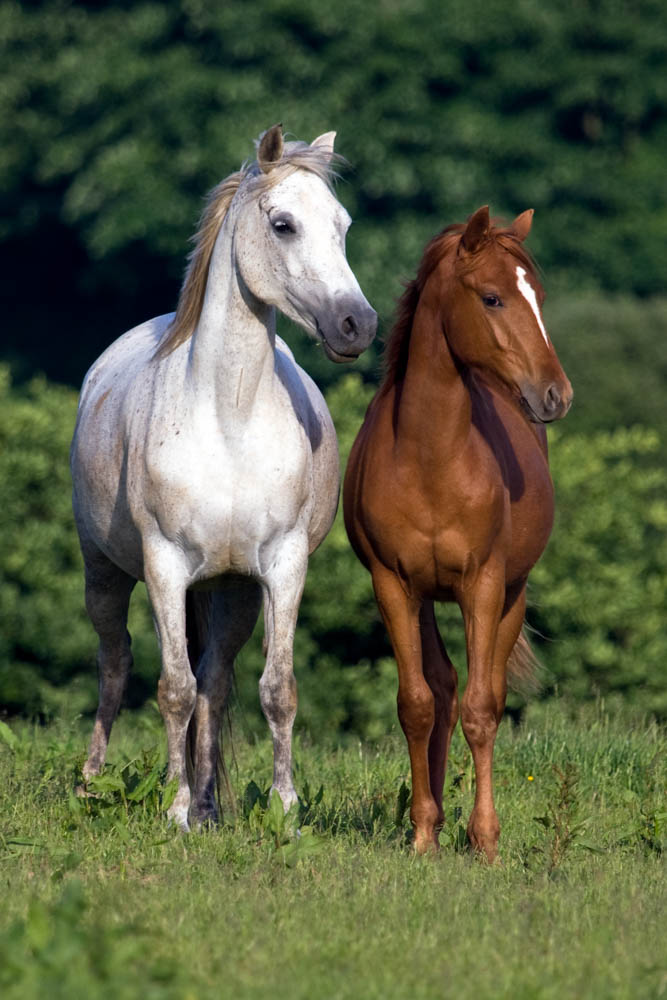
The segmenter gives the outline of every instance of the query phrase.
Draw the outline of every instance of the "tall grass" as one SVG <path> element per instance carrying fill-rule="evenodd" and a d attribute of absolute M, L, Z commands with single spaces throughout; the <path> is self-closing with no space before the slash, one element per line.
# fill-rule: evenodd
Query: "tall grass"
<path fill-rule="evenodd" d="M 667 992 L 663 874 L 665 735 L 649 721 L 607 717 L 602 706 L 584 716 L 562 704 L 529 712 L 522 727 L 501 726 L 496 757 L 497 805 L 502 825 L 502 864 L 490 867 L 469 856 L 463 831 L 474 793 L 470 755 L 459 733 L 455 736 L 445 797 L 448 820 L 437 859 L 417 859 L 409 847 L 407 752 L 398 733 L 375 745 L 324 747 L 296 743 L 296 784 L 302 800 L 297 814 L 284 818 L 265 797 L 271 774 L 271 744 L 237 739 L 232 774 L 235 798 L 220 829 L 183 836 L 167 827 L 159 809 L 170 789 L 163 784 L 164 750 L 158 714 L 122 717 L 112 738 L 110 763 L 93 799 L 79 801 L 72 793 L 84 755 L 86 734 L 80 722 L 41 728 L 20 726 L 0 732 L 0 879 L 4 890 L 0 926 L 0 991 L 6 999 L 40 997 L 246 998 L 273 995 L 289 998 L 584 997 L 588 998 L 655 997 Z"/>

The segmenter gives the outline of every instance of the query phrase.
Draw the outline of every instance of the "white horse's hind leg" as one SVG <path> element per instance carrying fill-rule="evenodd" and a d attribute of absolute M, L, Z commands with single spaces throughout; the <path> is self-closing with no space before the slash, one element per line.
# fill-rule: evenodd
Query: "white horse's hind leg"
<path fill-rule="evenodd" d="M 132 663 L 129 634 L 126 627 L 130 596 L 136 581 L 121 570 L 95 547 L 87 543 L 81 543 L 85 562 L 86 586 L 85 596 L 87 611 L 99 638 L 99 645 L 97 657 L 99 685 L 99 701 L 87 760 L 83 768 L 83 774 L 85 779 L 100 772 L 104 765 L 111 727 L 118 711 Z"/>
<path fill-rule="evenodd" d="M 297 687 L 293 669 L 293 642 L 298 612 L 306 576 L 308 552 L 307 539 L 294 540 L 284 548 L 280 558 L 265 576 L 263 582 L 265 593 L 264 613 L 267 650 L 266 664 L 259 684 L 261 705 L 273 736 L 274 762 L 272 790 L 279 793 L 286 811 L 298 800 L 292 778 L 292 730 L 297 707 Z"/>
<path fill-rule="evenodd" d="M 178 778 L 178 789 L 174 800 L 167 812 L 168 818 L 186 832 L 189 828 L 188 821 L 190 790 L 187 776 L 185 746 L 186 735 L 196 698 L 196 681 L 188 659 L 185 626 L 185 586 L 182 569 L 177 560 L 161 555 L 145 555 L 145 570 L 146 584 L 154 615 L 162 659 L 162 670 L 158 685 L 158 704 L 164 720 L 167 735 L 168 755 L 167 781 Z"/>
<path fill-rule="evenodd" d="M 241 577 L 230 577 L 221 590 L 212 594 L 206 646 L 197 670 L 197 699 L 194 719 L 195 727 L 195 787 L 191 817 L 195 822 L 218 821 L 215 797 L 216 776 L 219 754 L 219 738 L 222 716 L 229 694 L 233 678 L 234 660 L 251 635 L 261 607 L 262 592 L 258 583 L 253 579 Z"/>

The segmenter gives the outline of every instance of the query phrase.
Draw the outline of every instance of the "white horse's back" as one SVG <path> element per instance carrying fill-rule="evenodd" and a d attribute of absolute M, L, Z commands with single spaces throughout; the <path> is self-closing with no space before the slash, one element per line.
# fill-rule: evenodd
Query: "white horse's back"
<path fill-rule="evenodd" d="M 98 399 L 100 395 L 112 389 L 119 375 L 127 386 L 127 376 L 134 370 L 139 376 L 153 356 L 165 331 L 174 317 L 173 312 L 149 320 L 129 330 L 110 345 L 91 366 L 84 379 L 79 401 L 79 415 L 89 404 L 90 398 Z"/>

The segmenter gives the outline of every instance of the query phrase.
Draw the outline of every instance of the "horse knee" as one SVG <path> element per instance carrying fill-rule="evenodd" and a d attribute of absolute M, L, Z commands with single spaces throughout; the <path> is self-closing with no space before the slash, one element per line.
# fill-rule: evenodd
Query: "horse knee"
<path fill-rule="evenodd" d="M 196 681 L 188 667 L 188 673 L 182 678 L 168 677 L 163 673 L 158 682 L 158 704 L 163 717 L 175 718 L 181 723 L 186 723 L 190 720 L 195 706 L 197 689 Z"/>
<path fill-rule="evenodd" d="M 470 746 L 483 746 L 494 741 L 497 733 L 498 721 L 494 705 L 486 702 L 473 702 L 464 696 L 460 709 L 461 724 L 466 738 Z"/>
<path fill-rule="evenodd" d="M 297 707 L 297 683 L 292 671 L 288 676 L 281 678 L 263 674 L 259 683 L 260 701 L 264 713 L 269 722 L 278 726 L 291 725 L 295 718 Z"/>
<path fill-rule="evenodd" d="M 428 685 L 425 684 L 408 691 L 399 687 L 397 702 L 399 720 L 408 740 L 422 740 L 428 738 L 433 728 L 435 716 L 435 702 L 433 694 Z"/>

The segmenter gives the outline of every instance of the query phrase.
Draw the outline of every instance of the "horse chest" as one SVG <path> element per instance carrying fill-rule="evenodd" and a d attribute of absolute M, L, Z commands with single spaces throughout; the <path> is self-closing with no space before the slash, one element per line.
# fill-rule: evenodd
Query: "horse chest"
<path fill-rule="evenodd" d="M 160 448 L 159 444 L 149 464 L 149 487 L 144 494 L 150 496 L 150 506 L 163 534 L 177 539 L 187 551 L 199 579 L 230 571 L 258 574 L 281 538 L 298 527 L 302 519 L 307 519 L 311 494 L 312 460 L 309 447 L 301 430 L 289 423 L 270 428 L 249 426 L 243 434 L 225 435 L 198 426 L 184 427 Z"/>
<path fill-rule="evenodd" d="M 552 524 L 553 492 L 546 459 L 530 427 L 519 430 L 517 447 L 506 451 L 501 440 L 474 432 L 467 447 L 455 455 L 437 457 L 437 446 L 427 460 L 397 459 L 395 451 L 365 457 L 374 474 L 364 479 L 364 533 L 383 565 L 396 568 L 420 590 L 448 600 L 465 577 L 493 557 L 505 562 L 508 582 L 525 577 L 545 547 Z"/>

